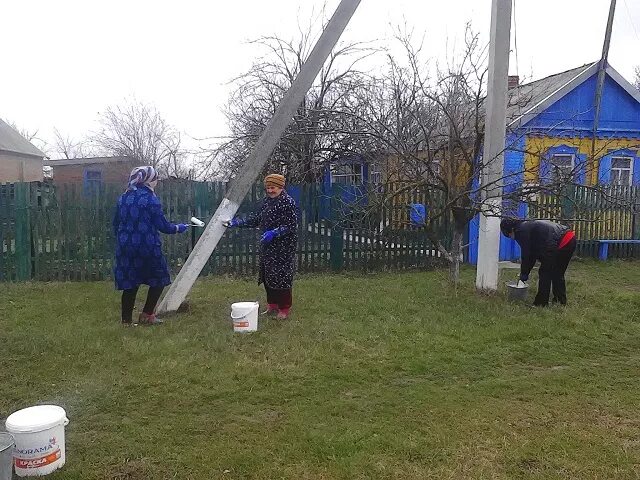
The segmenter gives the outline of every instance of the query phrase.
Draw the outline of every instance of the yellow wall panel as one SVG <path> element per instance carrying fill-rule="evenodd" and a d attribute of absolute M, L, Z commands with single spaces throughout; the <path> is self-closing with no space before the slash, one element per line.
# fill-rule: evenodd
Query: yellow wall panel
<path fill-rule="evenodd" d="M 588 159 L 591 155 L 592 141 L 588 138 L 541 137 L 533 136 L 527 136 L 525 143 L 525 173 L 524 177 L 526 182 L 537 183 L 539 176 L 539 167 L 540 157 L 544 155 L 550 148 L 562 145 L 578 148 L 578 153 L 585 154 Z M 598 181 L 598 174 L 599 158 L 607 154 L 609 151 L 619 149 L 640 149 L 640 141 L 635 139 L 597 139 L 595 145 L 595 161 L 587 166 L 587 183 L 594 186 Z"/>

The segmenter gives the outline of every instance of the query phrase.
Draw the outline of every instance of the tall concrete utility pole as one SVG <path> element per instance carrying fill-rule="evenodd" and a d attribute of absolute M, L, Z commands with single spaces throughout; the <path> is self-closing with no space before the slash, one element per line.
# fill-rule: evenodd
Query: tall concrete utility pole
<path fill-rule="evenodd" d="M 176 311 L 186 297 L 226 229 L 221 222 L 233 217 L 280 139 L 284 131 L 293 118 L 294 114 L 350 20 L 361 0 L 342 0 L 337 8 L 291 86 L 264 130 L 257 143 L 205 230 L 165 296 L 158 307 L 158 312 Z"/>
<path fill-rule="evenodd" d="M 508 77 L 512 0 L 492 0 L 487 101 L 483 158 L 483 166 L 480 179 L 482 208 L 480 215 L 478 258 L 476 281 L 476 288 L 485 291 L 497 291 L 500 235 L 500 219 L 497 215 L 502 209 L 502 183 L 504 158 Z"/>
<path fill-rule="evenodd" d="M 597 131 L 599 126 L 599 119 L 601 107 L 602 96 L 608 59 L 609 50 L 616 4 L 616 0 L 611 0 L 603 47 L 602 53 L 599 65 L 594 103 L 595 107 L 591 147 L 591 162 L 594 161 L 595 155 Z"/>

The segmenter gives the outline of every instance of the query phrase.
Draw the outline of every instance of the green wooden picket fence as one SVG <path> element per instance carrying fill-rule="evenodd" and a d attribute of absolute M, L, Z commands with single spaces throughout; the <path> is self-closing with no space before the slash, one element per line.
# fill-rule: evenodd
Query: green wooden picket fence
<path fill-rule="evenodd" d="M 117 198 L 122 192 L 122 186 L 106 185 L 87 194 L 81 185 L 56 185 L 36 182 L 30 183 L 0 184 L 0 281 L 87 281 L 108 279 L 112 276 L 114 244 L 112 220 Z M 287 186 L 300 208 L 297 258 L 298 272 L 315 272 L 348 270 L 377 271 L 430 267 L 443 262 L 423 230 L 410 227 L 408 213 L 411 203 L 425 203 L 433 213 L 442 199 L 419 189 L 404 190 L 401 185 L 387 185 L 393 196 L 379 190 L 360 191 L 356 188 L 335 185 L 329 192 L 321 184 Z M 598 238 L 640 239 L 640 189 L 632 187 L 613 187 L 603 190 L 577 187 L 565 198 L 542 194 L 529 209 L 530 218 L 547 218 L 556 220 L 577 219 L 572 225 L 578 235 L 578 255 L 597 257 Z M 186 222 L 192 215 L 208 222 L 222 200 L 227 186 L 223 183 L 176 181 L 162 181 L 157 190 L 167 217 L 174 222 Z M 222 274 L 256 276 L 258 268 L 258 231 L 249 229 L 232 229 L 225 234 L 203 270 L 202 275 Z M 193 228 L 187 234 L 163 236 L 163 248 L 173 274 L 177 273 L 187 259 L 203 230 Z M 244 216 L 254 210 L 263 196 L 262 185 L 255 185 L 238 212 Z M 640 256 L 640 248 L 636 245 L 612 246 L 611 257 L 636 258 Z M 445 244 L 450 240 L 451 224 L 447 218 L 441 218 L 434 224 Z"/>
<path fill-rule="evenodd" d="M 572 227 L 576 233 L 577 243 L 577 256 L 597 258 L 600 239 L 640 240 L 640 187 L 632 186 L 606 186 L 598 188 L 582 186 L 572 186 L 561 196 L 540 193 L 536 202 L 530 205 L 528 217 L 557 220 Z M 631 244 L 610 245 L 609 256 L 613 258 L 640 258 L 640 246 Z"/>
<path fill-rule="evenodd" d="M 54 185 L 36 182 L 0 185 L 0 281 L 90 281 L 112 278 L 114 243 L 112 224 L 114 209 L 123 187 L 107 185 L 86 195 L 81 185 Z M 369 205 L 346 205 L 341 191 L 324 192 L 322 185 L 288 186 L 300 209 L 297 258 L 298 272 L 340 271 L 344 269 L 374 271 L 390 269 L 423 268 L 438 262 L 439 256 L 422 231 L 399 227 L 406 220 L 408 205 L 398 201 L 374 209 Z M 163 181 L 157 188 L 167 218 L 175 222 L 186 222 L 192 215 L 208 222 L 222 200 L 226 186 L 222 183 Z M 255 276 L 258 270 L 258 231 L 249 229 L 232 229 L 225 234 L 203 270 L 202 275 L 223 274 Z M 193 228 L 185 235 L 163 235 L 163 248 L 172 272 L 178 273 L 203 230 Z M 257 184 L 247 196 L 238 214 L 246 214 L 256 208 L 263 195 L 262 187 Z M 418 201 L 423 197 L 415 191 L 405 202 Z M 441 227 L 446 230 L 449 226 L 443 221 Z"/>

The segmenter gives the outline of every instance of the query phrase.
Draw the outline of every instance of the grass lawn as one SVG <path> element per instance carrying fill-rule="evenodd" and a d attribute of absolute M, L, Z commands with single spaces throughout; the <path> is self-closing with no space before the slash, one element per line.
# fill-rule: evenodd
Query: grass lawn
<path fill-rule="evenodd" d="M 467 269 L 457 294 L 447 286 L 445 272 L 301 277 L 296 284 L 294 313 L 287 322 L 263 321 L 257 334 L 233 334 L 229 318 L 230 302 L 264 297 L 256 282 L 216 278 L 200 280 L 191 295 L 191 313 L 176 316 L 160 327 L 120 328 L 119 297 L 109 283 L 2 284 L 0 296 L 0 420 L 19 408 L 43 402 L 63 405 L 72 423 L 67 427 L 67 466 L 50 479 L 464 479 L 638 479 L 640 473 L 640 263 L 575 263 L 570 267 L 568 284 L 570 307 L 539 309 L 506 303 L 503 293 L 489 298 L 473 292 L 474 271 Z"/>

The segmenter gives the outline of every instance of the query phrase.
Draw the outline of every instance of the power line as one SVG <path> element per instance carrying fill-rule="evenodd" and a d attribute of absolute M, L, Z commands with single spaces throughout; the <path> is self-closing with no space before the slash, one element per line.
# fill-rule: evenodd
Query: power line
<path fill-rule="evenodd" d="M 635 35 L 639 42 L 640 42 L 640 36 L 634 22 L 629 8 L 626 0 L 624 0 L 625 8 L 631 24 L 634 31 Z"/>

